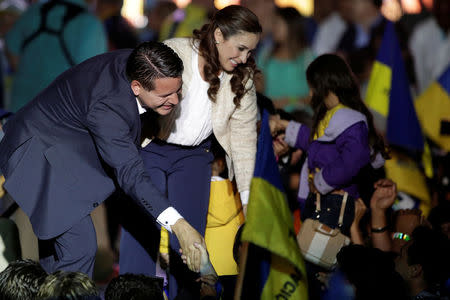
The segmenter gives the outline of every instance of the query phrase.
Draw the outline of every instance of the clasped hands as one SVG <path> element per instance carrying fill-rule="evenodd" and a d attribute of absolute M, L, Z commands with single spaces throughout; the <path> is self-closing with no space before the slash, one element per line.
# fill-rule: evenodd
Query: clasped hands
<path fill-rule="evenodd" d="M 185 261 L 189 269 L 194 272 L 200 272 L 201 260 L 202 257 L 200 249 L 194 245 L 201 245 L 206 249 L 206 245 L 204 239 L 199 232 L 194 229 L 185 219 L 180 219 L 171 227 L 178 240 L 184 256 L 185 256 Z"/>
<path fill-rule="evenodd" d="M 289 123 L 289 121 L 281 119 L 279 115 L 271 115 L 269 118 L 269 125 L 272 136 L 277 136 L 279 133 L 284 131 L 288 125 Z"/>

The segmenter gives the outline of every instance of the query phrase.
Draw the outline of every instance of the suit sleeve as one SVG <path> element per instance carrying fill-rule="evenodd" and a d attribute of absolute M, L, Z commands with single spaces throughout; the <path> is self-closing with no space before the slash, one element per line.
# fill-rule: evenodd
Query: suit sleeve
<path fill-rule="evenodd" d="M 125 119 L 126 117 L 120 109 L 104 102 L 100 101 L 89 112 L 87 118 L 87 126 L 92 135 L 99 153 L 102 158 L 109 166 L 113 168 L 119 185 L 123 190 L 127 194 L 140 204 L 156 219 L 163 211 L 169 207 L 169 201 L 156 188 L 145 171 L 143 161 L 141 157 L 130 133 L 131 129 L 129 124 Z"/>
<path fill-rule="evenodd" d="M 339 151 L 339 156 L 320 170 L 314 177 L 314 183 L 319 192 L 325 194 L 337 188 L 341 188 L 349 184 L 355 176 L 359 173 L 360 169 L 370 162 L 370 150 L 368 140 L 368 130 L 366 124 L 363 122 L 358 122 L 347 129 L 336 138 L 336 146 Z"/>

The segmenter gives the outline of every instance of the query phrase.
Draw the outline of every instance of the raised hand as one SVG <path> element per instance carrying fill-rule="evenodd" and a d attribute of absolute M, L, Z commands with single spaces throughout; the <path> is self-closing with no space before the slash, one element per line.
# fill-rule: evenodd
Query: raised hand
<path fill-rule="evenodd" d="M 397 194 L 397 189 L 396 185 L 392 180 L 388 179 L 380 179 L 374 184 L 375 190 L 371 198 L 370 202 L 370 206 L 372 210 L 381 210 L 385 211 L 392 206 L 395 201 Z"/>
<path fill-rule="evenodd" d="M 367 211 L 367 207 L 366 206 L 361 198 L 358 198 L 355 202 L 355 215 L 353 223 L 355 224 L 359 224 L 362 218 L 366 212 Z"/>

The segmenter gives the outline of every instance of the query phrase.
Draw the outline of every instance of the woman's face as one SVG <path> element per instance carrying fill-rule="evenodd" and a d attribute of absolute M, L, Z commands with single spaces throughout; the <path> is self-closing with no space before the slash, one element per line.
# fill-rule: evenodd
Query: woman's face
<path fill-rule="evenodd" d="M 227 72 L 231 72 L 240 64 L 245 64 L 251 53 L 256 47 L 259 41 L 260 35 L 258 34 L 246 32 L 239 33 L 231 36 L 227 39 L 224 38 L 219 28 L 214 32 L 216 42 L 219 42 L 216 45 L 219 55 L 219 59 L 222 69 Z"/>

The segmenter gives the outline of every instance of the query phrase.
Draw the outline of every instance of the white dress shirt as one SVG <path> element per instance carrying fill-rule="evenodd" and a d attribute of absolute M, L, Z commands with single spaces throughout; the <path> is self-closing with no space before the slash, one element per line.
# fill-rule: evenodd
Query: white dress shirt
<path fill-rule="evenodd" d="M 180 102 L 176 109 L 178 115 L 166 142 L 186 146 L 197 146 L 213 133 L 211 117 L 212 113 L 212 105 L 207 92 L 210 84 L 204 81 L 200 74 L 198 61 L 199 57 L 197 50 L 192 50 L 192 65 L 193 75 L 190 86 L 186 94 Z M 240 197 L 243 205 L 247 205 L 249 197 L 249 190 L 240 192 Z M 219 77 L 222 81 L 223 76 Z"/>
<path fill-rule="evenodd" d="M 171 230 L 171 226 L 175 224 L 179 219 L 183 218 L 177 211 L 174 207 L 169 207 L 162 212 L 161 212 L 159 216 L 157 217 L 157 221 L 159 224 L 170 232 L 172 232 Z M 136 98 L 139 114 L 142 114 L 146 112 L 146 109 L 142 107 L 142 106 L 137 98 Z"/>
<path fill-rule="evenodd" d="M 203 80 L 200 74 L 198 63 L 198 59 L 199 55 L 196 49 L 192 53 L 192 64 L 193 76 L 187 92 L 176 108 L 177 117 L 167 140 L 168 143 L 186 146 L 197 146 L 211 135 L 213 131 L 211 118 L 212 110 L 212 105 L 207 93 L 209 87 L 209 83 Z"/>

